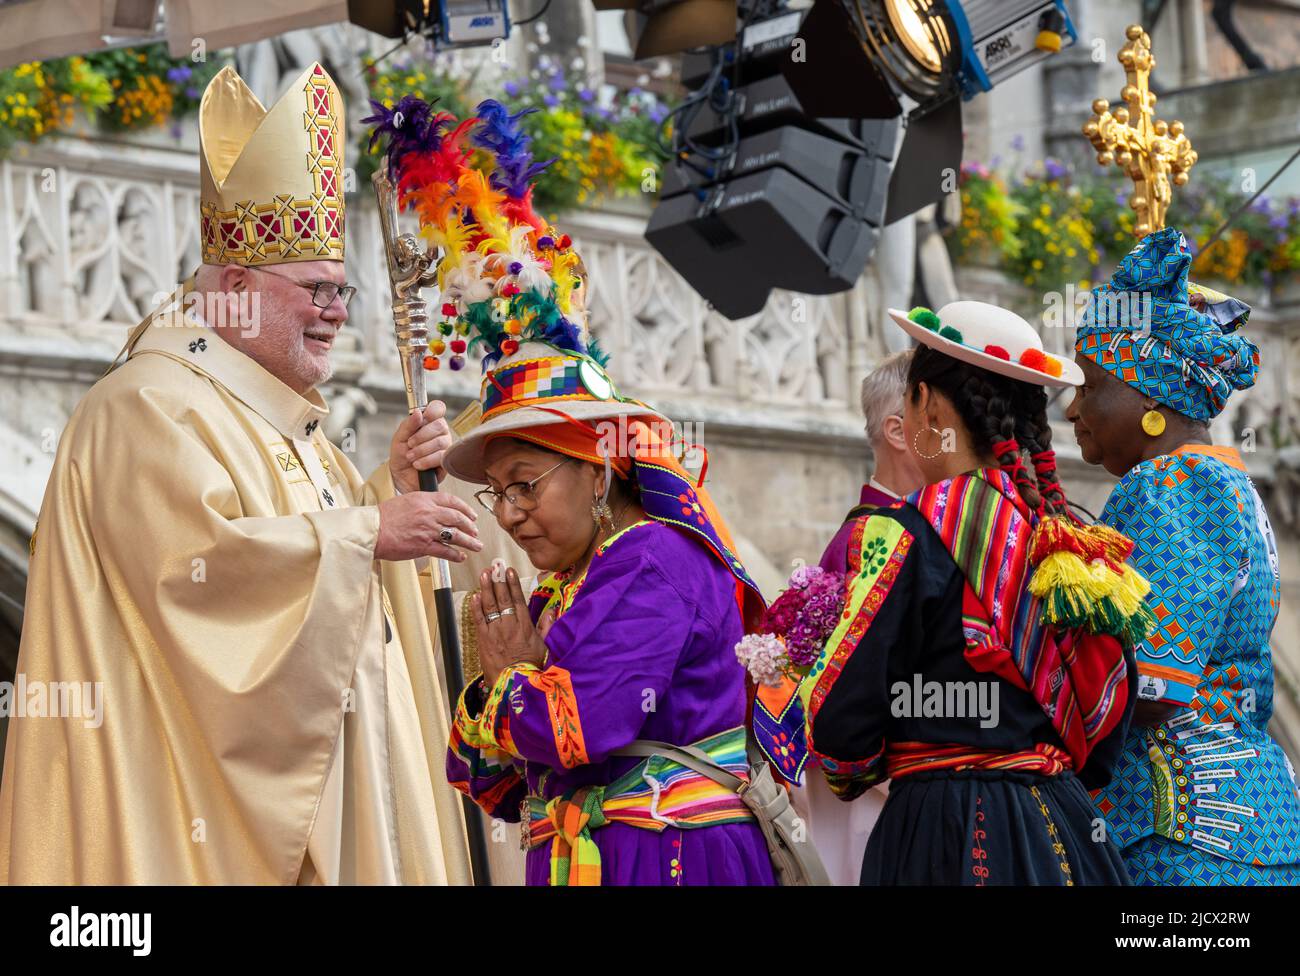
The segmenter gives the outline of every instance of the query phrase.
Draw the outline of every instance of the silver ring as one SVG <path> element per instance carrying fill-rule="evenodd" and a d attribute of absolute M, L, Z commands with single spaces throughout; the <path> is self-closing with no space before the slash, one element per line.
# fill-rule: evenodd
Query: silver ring
<path fill-rule="evenodd" d="M 502 614 L 501 612 L 497 612 L 493 611 L 495 612 L 490 612 L 485 615 L 486 622 L 492 622 L 498 619 Z"/>
<path fill-rule="evenodd" d="M 453 530 L 449 528 L 443 528 L 439 534 L 439 540 L 445 544 L 449 543 L 452 541 L 454 534 Z"/>
<path fill-rule="evenodd" d="M 515 607 L 507 607 L 500 610 L 498 616 L 512 615 L 516 613 Z"/>

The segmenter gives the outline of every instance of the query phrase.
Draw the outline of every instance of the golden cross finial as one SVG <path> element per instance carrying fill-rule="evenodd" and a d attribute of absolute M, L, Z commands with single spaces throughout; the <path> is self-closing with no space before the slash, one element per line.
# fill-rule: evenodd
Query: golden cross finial
<path fill-rule="evenodd" d="M 1154 118 L 1155 95 L 1149 88 L 1150 75 L 1156 64 L 1148 34 L 1139 24 L 1126 29 L 1127 42 L 1117 56 L 1127 75 L 1127 83 L 1121 92 L 1121 98 L 1129 106 L 1117 108 L 1112 114 L 1105 98 L 1092 103 L 1093 114 L 1082 130 L 1098 152 L 1098 163 L 1107 165 L 1113 162 L 1122 167 L 1136 186 L 1129 203 L 1138 216 L 1134 231 L 1139 240 L 1165 226 L 1165 215 L 1171 199 L 1171 183 L 1181 186 L 1187 183 L 1190 170 L 1198 158 L 1179 120 L 1170 124 Z"/>

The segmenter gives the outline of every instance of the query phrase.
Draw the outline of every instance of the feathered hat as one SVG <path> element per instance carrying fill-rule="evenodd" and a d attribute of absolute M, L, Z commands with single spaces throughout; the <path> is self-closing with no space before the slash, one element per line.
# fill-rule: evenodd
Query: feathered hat
<path fill-rule="evenodd" d="M 401 208 L 416 212 L 424 239 L 445 253 L 436 273 L 443 298 L 440 338 L 431 343 L 427 368 L 464 368 L 467 354 L 482 348 L 481 421 L 448 451 L 443 466 L 455 477 L 482 485 L 488 482 L 483 463 L 485 447 L 493 437 L 508 434 L 612 469 L 635 480 L 646 515 L 690 533 L 710 550 L 740 582 L 739 601 L 747 620 L 762 611 L 761 595 L 736 554 L 730 535 L 703 485 L 704 472 L 691 476 L 672 452 L 672 422 L 649 405 L 619 394 L 605 368 L 608 359 L 589 336 L 581 295 L 583 265 L 569 238 L 537 216 L 532 205 L 532 180 L 547 164 L 533 161 L 529 139 L 518 123 L 525 112 L 511 114 L 496 100 L 481 101 L 474 117 L 460 121 L 414 96 L 405 96 L 390 108 L 373 101 L 371 146 L 386 139 L 386 159 Z"/>
<path fill-rule="evenodd" d="M 483 347 L 485 369 L 517 352 L 528 341 L 541 341 L 588 357 L 601 366 L 606 358 L 586 334 L 585 310 L 574 296 L 582 287 L 582 263 L 569 238 L 548 225 L 532 208 L 533 180 L 550 162 L 534 162 L 529 139 L 518 122 L 529 110 L 513 114 L 492 98 L 479 103 L 475 116 L 462 121 L 409 94 L 390 108 L 372 100 L 376 113 L 362 121 L 372 126 L 371 146 L 386 139 L 386 161 L 397 191 L 399 208 L 416 212 L 424 240 L 443 251 L 437 273 L 442 300 L 441 338 L 431 343 L 429 368 L 463 368 L 470 347 Z"/>
<path fill-rule="evenodd" d="M 482 450 L 493 434 L 554 424 L 561 415 L 578 421 L 637 416 L 672 425 L 649 405 L 619 395 L 604 366 L 608 359 L 588 333 L 585 309 L 578 299 L 583 265 L 569 238 L 538 216 L 532 206 L 533 180 L 550 162 L 536 162 L 518 120 L 529 110 L 512 114 L 497 100 L 481 101 L 474 117 L 459 120 L 414 96 L 405 96 L 390 108 L 372 101 L 376 113 L 363 121 L 372 125 L 371 145 L 386 139 L 386 161 L 397 191 L 399 207 L 416 213 L 424 239 L 444 252 L 437 273 L 442 300 L 439 336 L 431 341 L 425 368 L 463 369 L 469 354 L 482 352 L 481 422 L 456 444 L 446 459 L 447 471 L 463 480 L 485 484 Z"/>

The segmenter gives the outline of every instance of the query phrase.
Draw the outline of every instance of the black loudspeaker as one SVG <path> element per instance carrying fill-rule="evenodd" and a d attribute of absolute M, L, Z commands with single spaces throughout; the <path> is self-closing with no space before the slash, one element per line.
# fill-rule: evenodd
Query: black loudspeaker
<path fill-rule="evenodd" d="M 872 155 L 857 146 L 788 125 L 742 139 L 736 149 L 734 164 L 727 175 L 730 180 L 772 167 L 781 167 L 810 185 L 865 221 L 878 226 L 882 223 L 890 181 L 889 157 Z M 670 164 L 661 187 L 661 200 L 683 193 L 692 193 L 703 204 L 718 181 L 688 168 Z"/>
<path fill-rule="evenodd" d="M 801 24 L 806 22 L 804 12 L 785 11 L 751 24 L 737 42 L 703 54 L 686 54 L 681 68 L 684 83 L 700 87 L 675 124 L 677 157 L 667 168 L 658 205 L 649 222 L 645 238 L 720 313 L 732 319 L 760 313 L 773 287 L 819 295 L 851 289 L 874 250 L 889 199 L 892 165 L 903 120 L 897 110 L 888 118 L 809 116 L 783 73 Z M 820 70 L 849 83 L 825 48 L 817 52 Z"/>
<path fill-rule="evenodd" d="M 719 59 L 728 78 L 738 73 L 738 84 L 744 84 L 782 71 L 782 60 L 789 52 L 804 15 L 802 11 L 791 11 L 765 21 L 751 25 L 740 39 L 742 58 L 739 68 L 735 68 L 736 47 L 734 43 L 708 50 L 683 53 L 680 70 L 680 84 L 689 89 L 702 85 Z"/>
<path fill-rule="evenodd" d="M 900 119 L 814 118 L 807 116 L 785 77 L 778 74 L 745 85 L 736 90 L 741 105 L 737 124 L 743 135 L 787 125 L 796 126 L 861 147 L 872 154 L 887 158 L 892 156 Z M 730 137 L 731 130 L 727 117 L 706 105 L 695 117 L 687 129 L 688 138 L 697 145 L 716 146 L 725 143 Z"/>
<path fill-rule="evenodd" d="M 828 294 L 852 288 L 875 246 L 879 229 L 861 219 L 854 211 L 778 165 L 735 178 L 714 188 L 715 195 L 703 209 L 695 194 L 686 191 L 661 201 L 651 217 L 645 236 L 673 267 L 722 314 L 733 319 L 760 313 L 773 286 L 813 294 Z"/>

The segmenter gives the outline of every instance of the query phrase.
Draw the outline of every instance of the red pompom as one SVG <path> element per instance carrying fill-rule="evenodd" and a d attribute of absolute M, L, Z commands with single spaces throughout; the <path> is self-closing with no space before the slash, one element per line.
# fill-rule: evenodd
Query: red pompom
<path fill-rule="evenodd" d="M 455 318 L 458 314 L 457 306 L 452 303 L 443 303 L 442 308 L 442 313 L 444 317 Z"/>
<path fill-rule="evenodd" d="M 573 242 L 568 234 L 564 234 L 559 238 L 558 245 L 561 249 L 569 248 Z"/>
<path fill-rule="evenodd" d="M 505 356 L 510 356 L 517 352 L 519 347 L 518 341 L 512 338 L 503 339 L 500 345 L 501 352 Z"/>
<path fill-rule="evenodd" d="M 1046 363 L 1046 359 L 1045 355 L 1041 350 L 1030 347 L 1025 350 L 1019 357 L 1019 363 L 1031 369 L 1040 371 L 1045 371 Z"/>
<path fill-rule="evenodd" d="M 512 282 L 503 286 L 501 293 L 504 297 L 510 297 L 518 294 L 520 290 L 518 286 Z"/>
<path fill-rule="evenodd" d="M 450 340 L 450 348 L 453 353 L 458 354 L 462 354 L 466 351 L 467 345 L 466 340 L 458 338 Z"/>
<path fill-rule="evenodd" d="M 1006 361 L 1010 360 L 1009 352 L 1000 346 L 990 344 L 985 346 L 983 351 L 987 354 Z"/>

